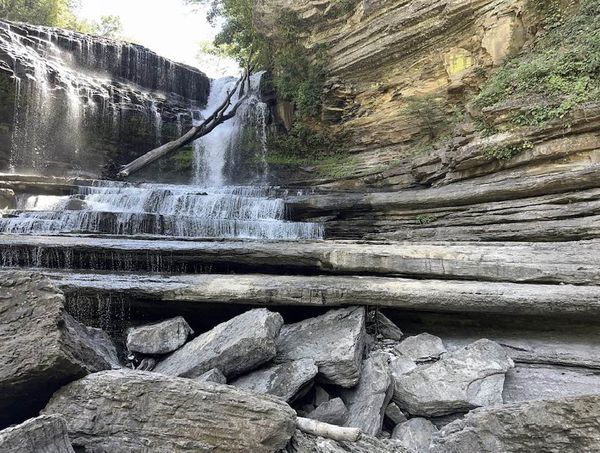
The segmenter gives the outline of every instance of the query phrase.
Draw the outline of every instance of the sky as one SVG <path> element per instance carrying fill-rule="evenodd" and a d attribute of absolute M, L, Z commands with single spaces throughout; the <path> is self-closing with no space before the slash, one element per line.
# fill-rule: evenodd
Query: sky
<path fill-rule="evenodd" d="M 236 75 L 238 69 L 234 62 L 221 60 L 210 56 L 204 56 L 199 62 L 197 58 L 199 43 L 203 41 L 211 41 L 218 31 L 207 22 L 205 7 L 185 5 L 184 0 L 80 0 L 80 5 L 76 14 L 82 18 L 93 20 L 98 20 L 101 16 L 112 15 L 118 16 L 122 19 L 124 36 L 137 42 L 170 59 L 197 67 L 213 78 L 229 75 Z"/>

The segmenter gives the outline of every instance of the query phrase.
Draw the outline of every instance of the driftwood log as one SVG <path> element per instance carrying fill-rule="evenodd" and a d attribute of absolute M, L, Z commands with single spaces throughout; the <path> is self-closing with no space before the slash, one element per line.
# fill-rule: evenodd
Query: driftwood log
<path fill-rule="evenodd" d="M 242 96 L 245 81 L 249 80 L 252 71 L 249 69 L 239 78 L 235 86 L 228 94 L 225 100 L 217 107 L 213 113 L 200 124 L 193 127 L 181 137 L 158 147 L 141 156 L 130 163 L 121 167 L 118 172 L 118 178 L 125 178 L 137 172 L 160 158 L 180 149 L 199 138 L 208 134 L 221 124 L 232 118 L 236 115 L 238 109 L 245 99 L 249 90 L 244 91 L 246 94 Z M 232 99 L 234 95 L 239 89 L 240 97 L 236 104 L 232 106 Z"/>
<path fill-rule="evenodd" d="M 357 442 L 361 436 L 361 430 L 357 428 L 340 427 L 335 425 L 325 423 L 314 420 L 301 417 L 297 417 L 297 426 L 300 431 L 317 436 L 341 442 Z"/>

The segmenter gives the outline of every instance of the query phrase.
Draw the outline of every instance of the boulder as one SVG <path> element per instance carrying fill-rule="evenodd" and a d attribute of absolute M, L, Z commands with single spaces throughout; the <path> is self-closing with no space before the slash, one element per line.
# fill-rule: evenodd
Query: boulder
<path fill-rule="evenodd" d="M 135 327 L 128 330 L 127 339 L 127 347 L 129 351 L 136 353 L 152 355 L 165 354 L 172 352 L 184 345 L 189 335 L 193 334 L 193 331 L 183 317 L 179 316 L 159 323 Z"/>
<path fill-rule="evenodd" d="M 314 398 L 313 402 L 316 407 L 317 407 L 323 403 L 329 401 L 331 398 L 330 394 L 322 387 L 318 385 L 314 386 Z"/>
<path fill-rule="evenodd" d="M 275 452 L 285 447 L 295 430 L 295 415 L 293 410 L 279 398 L 266 395 L 257 395 L 229 386 L 161 375 L 155 373 L 119 370 L 102 372 L 90 375 L 63 388 L 54 395 L 44 410 L 44 414 L 61 414 L 67 422 L 68 432 L 74 447 L 87 451 L 118 452 L 122 453 L 144 451 L 169 452 L 209 451 L 214 452 Z"/>
<path fill-rule="evenodd" d="M 424 418 L 413 418 L 396 426 L 392 434 L 392 438 L 407 448 L 415 453 L 428 453 L 433 436 L 438 430 L 430 421 Z"/>
<path fill-rule="evenodd" d="M 396 346 L 395 350 L 398 355 L 418 363 L 439 359 L 442 354 L 446 353 L 446 349 L 443 344 L 442 340 L 438 337 L 425 333 L 418 335 L 409 337 Z"/>
<path fill-rule="evenodd" d="M 65 312 L 63 294 L 39 274 L 16 272 L 5 274 L 0 281 L 0 364 L 0 428 L 23 421 L 37 414 L 54 392 L 64 385 L 89 373 L 109 369 L 116 365 L 112 363 L 116 356 L 114 347 L 106 335 L 95 329 L 88 329 Z"/>
<path fill-rule="evenodd" d="M 351 307 L 337 310 L 332 310 L 323 315 L 293 324 L 283 326 L 277 342 L 277 354 L 275 361 L 279 363 L 283 363 L 301 359 L 311 359 L 317 364 L 319 371 L 316 379 L 322 382 L 335 384 L 344 387 L 352 387 L 358 383 L 360 376 L 362 357 L 365 341 L 365 309 L 361 307 Z"/>
<path fill-rule="evenodd" d="M 392 377 L 389 370 L 387 355 L 383 353 L 375 353 L 368 357 L 364 362 L 360 380 L 356 388 L 343 391 L 342 395 L 348 408 L 349 414 L 346 426 L 360 428 L 362 432 L 372 436 L 377 436 L 381 431 L 386 409 L 392 397 L 394 389 Z"/>
<path fill-rule="evenodd" d="M 435 453 L 492 453 L 501 452 L 522 453 L 537 452 L 541 453 L 562 452 L 597 452 L 600 444 L 600 394 L 551 400 L 542 400 L 510 404 L 498 407 L 478 409 L 470 412 L 462 419 L 446 425 L 434 439 L 431 451 Z"/>
<path fill-rule="evenodd" d="M 218 325 L 211 330 L 199 336 L 168 356 L 155 367 L 154 371 L 168 375 L 188 377 L 197 377 L 214 368 L 218 368 L 228 379 L 245 373 L 273 359 L 276 353 L 275 341 L 283 323 L 281 316 L 266 309 L 255 309 L 244 313 L 228 321 Z"/>
<path fill-rule="evenodd" d="M 348 409 L 341 398 L 334 398 L 321 404 L 314 410 L 307 415 L 308 418 L 334 425 L 343 426 L 346 422 L 348 418 Z"/>
<path fill-rule="evenodd" d="M 473 343 L 463 348 L 447 354 L 437 362 L 420 366 L 404 374 L 393 374 L 395 382 L 394 400 L 400 407 L 413 415 L 430 416 L 438 416 L 472 409 L 478 407 L 503 403 L 502 396 L 505 373 L 515 365 L 502 347 L 493 341 L 483 339 Z"/>
<path fill-rule="evenodd" d="M 268 394 L 278 396 L 287 401 L 291 401 L 303 390 L 307 388 L 312 382 L 318 371 L 317 365 L 310 359 L 303 359 L 288 363 L 277 365 L 270 365 L 234 380 L 230 384 L 236 387 L 263 394 Z"/>
<path fill-rule="evenodd" d="M 215 368 L 208 371 L 195 379 L 196 381 L 203 382 L 211 382 L 221 384 L 226 384 L 227 380 L 225 376 L 221 372 L 221 371 Z"/>
<path fill-rule="evenodd" d="M 393 441 L 376 438 L 363 434 L 357 442 L 340 442 L 304 433 L 297 430 L 287 447 L 284 453 L 413 453 Z"/>
<path fill-rule="evenodd" d="M 55 415 L 43 416 L 28 420 L 19 425 L 0 431 L 0 450 L 4 453 L 75 453 L 68 437 L 66 422 L 62 417 Z"/>
<path fill-rule="evenodd" d="M 396 403 L 392 402 L 386 407 L 385 413 L 385 418 L 387 418 L 391 424 L 395 426 L 408 420 Z"/>
<path fill-rule="evenodd" d="M 399 327 L 382 313 L 378 309 L 373 311 L 369 312 L 369 333 L 380 336 L 386 339 L 399 341 L 403 338 L 403 333 Z"/>

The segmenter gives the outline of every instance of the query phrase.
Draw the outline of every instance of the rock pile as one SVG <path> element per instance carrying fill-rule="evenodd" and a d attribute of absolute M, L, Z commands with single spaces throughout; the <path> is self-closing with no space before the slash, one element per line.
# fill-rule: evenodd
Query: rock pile
<path fill-rule="evenodd" d="M 503 405 L 504 376 L 514 366 L 503 347 L 485 338 L 448 351 L 441 339 L 425 333 L 406 337 L 385 315 L 358 307 L 338 309 L 292 324 L 285 324 L 281 315 L 266 309 L 252 309 L 196 336 L 186 321 L 180 317 L 128 330 L 126 345 L 141 363 L 155 363 L 153 372 L 116 368 L 116 350 L 106 333 L 80 325 L 64 311 L 62 294 L 37 275 L 15 274 L 1 284 L 0 328 L 2 361 L 0 379 L 4 427 L 36 415 L 43 406 L 42 415 L 0 432 L 0 452 L 140 451 L 163 452 L 204 451 L 218 452 L 355 453 L 391 453 L 537 451 L 593 451 L 600 442 L 600 395 Z"/>

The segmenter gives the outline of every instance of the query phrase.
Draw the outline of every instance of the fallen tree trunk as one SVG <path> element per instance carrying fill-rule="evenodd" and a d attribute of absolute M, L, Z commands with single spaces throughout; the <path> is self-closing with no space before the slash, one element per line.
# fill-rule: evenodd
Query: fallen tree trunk
<path fill-rule="evenodd" d="M 125 178 L 147 166 L 153 162 L 183 147 L 199 138 L 208 134 L 221 124 L 234 117 L 238 109 L 245 99 L 246 95 L 240 97 L 236 104 L 230 109 L 232 96 L 240 89 L 240 95 L 243 90 L 244 82 L 249 79 L 251 73 L 249 69 L 237 82 L 233 89 L 228 94 L 226 98 L 213 113 L 200 124 L 191 128 L 189 131 L 179 138 L 152 150 L 136 159 L 132 162 L 120 168 L 117 176 L 120 178 Z"/>
<path fill-rule="evenodd" d="M 351 442 L 355 442 L 359 440 L 361 436 L 361 430 L 357 428 L 347 428 L 329 424 L 306 418 L 298 417 L 297 420 L 297 426 L 300 431 L 310 434 L 342 442 L 348 441 Z"/>

